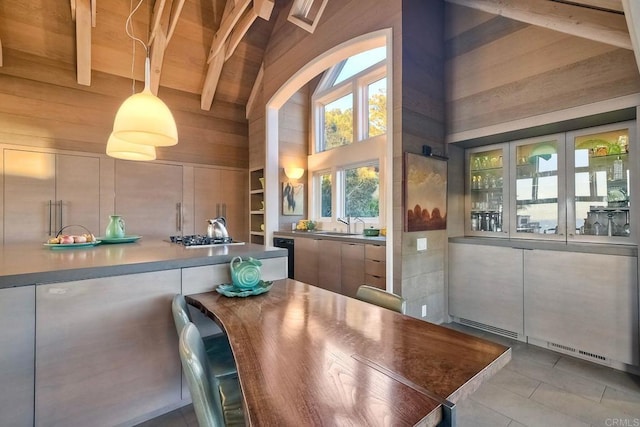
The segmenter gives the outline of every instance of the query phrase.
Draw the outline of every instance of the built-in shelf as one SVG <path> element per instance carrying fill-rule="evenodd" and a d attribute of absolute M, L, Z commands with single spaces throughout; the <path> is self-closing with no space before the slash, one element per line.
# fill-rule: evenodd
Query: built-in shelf
<path fill-rule="evenodd" d="M 260 230 L 265 225 L 265 216 L 264 179 L 264 169 L 262 168 L 250 170 L 249 189 L 249 206 L 250 214 L 249 229 L 250 241 L 251 243 L 265 245 L 265 232 Z"/>

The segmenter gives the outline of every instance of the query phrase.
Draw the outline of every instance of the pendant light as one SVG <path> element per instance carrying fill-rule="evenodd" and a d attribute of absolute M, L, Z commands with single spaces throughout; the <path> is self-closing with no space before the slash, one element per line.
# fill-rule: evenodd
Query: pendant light
<path fill-rule="evenodd" d="M 120 139 L 111 134 L 108 140 L 106 150 L 107 155 L 116 158 L 128 160 L 143 161 L 150 161 L 156 159 L 156 148 L 152 146 L 132 143 Z"/>
<path fill-rule="evenodd" d="M 130 32 L 131 20 L 133 15 L 141 5 L 144 0 L 140 0 L 137 6 L 132 10 L 127 19 L 125 28 L 128 36 L 133 40 L 133 61 L 135 57 L 135 42 L 138 41 L 145 48 L 145 85 L 143 91 L 132 95 L 124 101 L 117 111 L 114 121 L 113 131 L 107 145 L 107 154 L 116 156 L 125 156 L 133 160 L 155 160 L 155 147 L 174 146 L 178 141 L 178 137 L 176 124 L 172 114 L 167 105 L 150 91 L 150 66 L 149 51 L 145 43 Z"/>

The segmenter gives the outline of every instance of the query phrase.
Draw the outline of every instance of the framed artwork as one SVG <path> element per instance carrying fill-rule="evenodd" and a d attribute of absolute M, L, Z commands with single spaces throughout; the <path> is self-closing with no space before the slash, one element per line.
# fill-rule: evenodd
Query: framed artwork
<path fill-rule="evenodd" d="M 282 215 L 294 215 L 299 216 L 304 214 L 304 184 L 300 183 L 283 182 L 282 195 Z"/>
<path fill-rule="evenodd" d="M 405 222 L 405 231 L 409 232 L 416 231 L 441 230 L 446 229 L 447 207 L 447 162 L 430 157 L 405 152 L 404 165 L 404 190 Z"/>

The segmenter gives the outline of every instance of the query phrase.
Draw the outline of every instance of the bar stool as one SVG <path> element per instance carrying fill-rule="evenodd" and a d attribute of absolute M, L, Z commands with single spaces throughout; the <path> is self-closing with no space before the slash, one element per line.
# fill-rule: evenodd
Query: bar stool
<path fill-rule="evenodd" d="M 217 377 L 223 377 L 223 376 L 237 373 L 234 357 L 227 337 L 224 333 L 208 336 L 203 338 L 204 347 L 209 360 L 212 373 Z M 174 296 L 172 303 L 172 313 L 178 337 L 187 324 L 192 323 L 185 298 L 181 293 Z"/>
<path fill-rule="evenodd" d="M 246 425 L 242 401 L 242 395 L 237 374 L 230 375 L 220 378 L 213 375 L 208 356 L 202 339 L 198 330 L 193 323 L 188 323 L 181 331 L 179 341 L 179 352 L 183 369 L 192 398 L 195 413 L 200 427 L 239 426 Z"/>
<path fill-rule="evenodd" d="M 356 298 L 363 301 L 404 314 L 405 314 L 406 304 L 405 300 L 401 296 L 387 292 L 381 289 L 366 285 L 362 285 L 357 289 Z"/>

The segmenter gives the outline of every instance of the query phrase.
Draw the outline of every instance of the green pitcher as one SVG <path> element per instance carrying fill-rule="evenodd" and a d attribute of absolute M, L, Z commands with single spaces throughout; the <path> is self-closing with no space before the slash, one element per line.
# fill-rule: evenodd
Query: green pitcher
<path fill-rule="evenodd" d="M 234 285 L 239 288 L 246 289 L 252 288 L 259 284 L 261 277 L 260 265 L 262 265 L 260 261 L 251 257 L 244 261 L 238 256 L 233 258 L 230 264 L 231 278 Z"/>
<path fill-rule="evenodd" d="M 120 215 L 110 215 L 110 221 L 107 227 L 105 232 L 105 236 L 110 239 L 121 238 L 125 237 L 125 223 L 123 219 Z"/>

